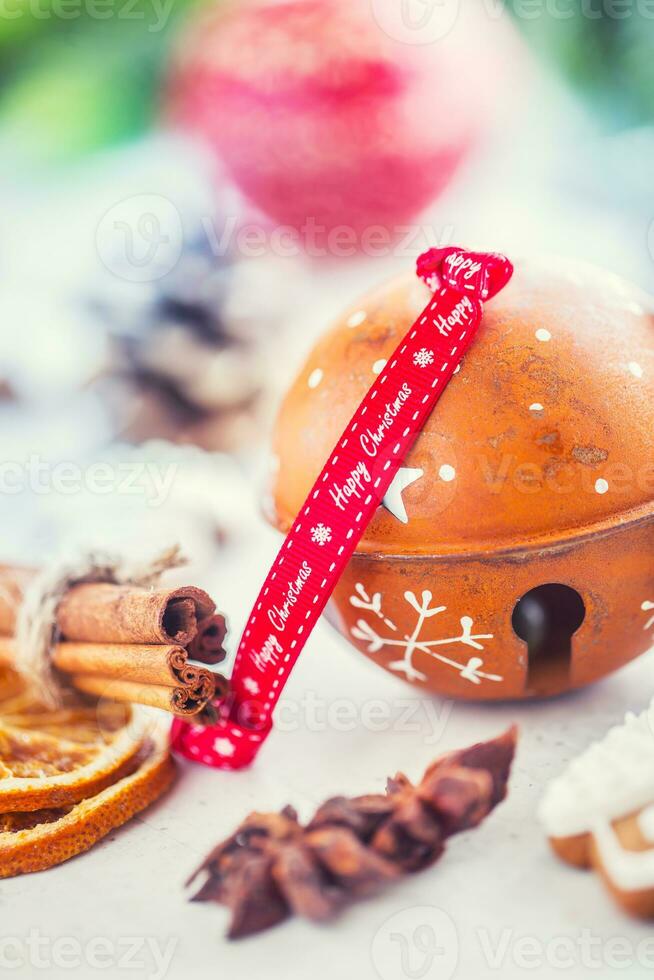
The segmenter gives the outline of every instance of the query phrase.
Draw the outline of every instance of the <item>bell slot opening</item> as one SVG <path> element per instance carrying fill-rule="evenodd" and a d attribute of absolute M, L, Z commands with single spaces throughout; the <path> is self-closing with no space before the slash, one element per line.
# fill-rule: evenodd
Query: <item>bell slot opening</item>
<path fill-rule="evenodd" d="M 558 692 L 568 687 L 572 658 L 572 638 L 584 621 L 586 611 L 583 600 L 576 590 L 563 584 L 553 583 L 538 586 L 528 592 L 517 602 L 512 615 L 512 626 L 517 636 L 527 644 L 528 656 L 527 689 L 530 693 L 544 695 Z"/>

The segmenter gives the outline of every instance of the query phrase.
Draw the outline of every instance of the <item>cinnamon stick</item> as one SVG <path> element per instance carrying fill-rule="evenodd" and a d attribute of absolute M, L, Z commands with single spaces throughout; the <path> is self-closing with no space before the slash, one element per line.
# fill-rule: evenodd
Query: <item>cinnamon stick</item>
<path fill-rule="evenodd" d="M 93 678 L 105 686 L 113 681 L 122 681 L 140 689 L 148 687 L 169 689 L 165 699 L 156 693 L 157 706 L 164 702 L 168 710 L 173 710 L 169 704 L 181 705 L 182 709 L 177 713 L 190 714 L 201 711 L 217 694 L 222 697 L 226 694 L 226 681 L 220 676 L 189 663 L 187 651 L 179 647 L 167 645 L 105 644 L 62 642 L 55 645 L 52 654 L 54 666 L 72 677 L 74 684 L 77 676 Z M 14 667 L 16 662 L 16 645 L 14 640 L 0 637 L 0 667 Z M 152 700 L 144 700 L 143 693 L 136 701 L 149 704 Z M 174 702 L 170 701 L 172 691 L 176 691 Z M 88 684 L 82 689 L 88 692 Z"/>
<path fill-rule="evenodd" d="M 127 703 L 137 703 L 162 709 L 181 716 L 197 715 L 209 701 L 200 699 L 184 688 L 174 688 L 148 684 L 144 685 L 128 681 L 123 681 L 91 675 L 76 674 L 71 676 L 74 686 L 82 692 L 99 697 L 104 697 Z"/>
<path fill-rule="evenodd" d="M 226 620 L 224 616 L 216 613 L 199 621 L 197 634 L 187 646 L 189 657 L 202 663 L 210 665 L 215 665 L 222 662 L 226 656 L 226 651 L 223 645 L 227 632 Z"/>
<path fill-rule="evenodd" d="M 58 606 L 57 623 L 60 634 L 67 640 L 97 643 L 172 644 L 185 647 L 197 635 L 198 623 L 215 613 L 215 605 L 207 593 L 193 586 L 152 590 L 131 586 L 89 583 L 73 586 Z M 35 569 L 0 565 L 0 634 L 11 635 L 15 630 L 17 613 L 25 591 L 37 573 Z"/>

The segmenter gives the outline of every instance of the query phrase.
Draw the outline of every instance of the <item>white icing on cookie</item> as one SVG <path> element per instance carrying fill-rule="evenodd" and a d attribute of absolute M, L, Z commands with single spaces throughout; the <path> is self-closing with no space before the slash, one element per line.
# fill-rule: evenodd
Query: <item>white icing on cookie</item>
<path fill-rule="evenodd" d="M 611 823 L 607 821 L 598 821 L 592 831 L 596 846 L 604 869 L 612 884 L 622 891 L 628 892 L 654 889 L 654 850 L 638 851 L 629 851 L 623 847 Z"/>
<path fill-rule="evenodd" d="M 642 810 L 638 817 L 638 827 L 645 841 L 654 845 L 654 804 L 651 804 Z"/>
<path fill-rule="evenodd" d="M 654 802 L 654 703 L 639 716 L 628 714 L 623 725 L 612 728 L 602 741 L 593 744 L 570 764 L 562 775 L 551 782 L 539 806 L 539 817 L 549 837 L 568 837 L 589 832 L 598 820 L 610 820 L 625 816 Z"/>

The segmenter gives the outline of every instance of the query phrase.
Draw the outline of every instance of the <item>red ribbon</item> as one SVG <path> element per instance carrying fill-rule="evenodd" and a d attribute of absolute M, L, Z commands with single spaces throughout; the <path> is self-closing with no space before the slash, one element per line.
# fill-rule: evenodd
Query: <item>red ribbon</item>
<path fill-rule="evenodd" d="M 229 700 L 218 705 L 219 723 L 206 727 L 175 719 L 172 731 L 173 749 L 191 760 L 218 768 L 238 769 L 251 763 L 272 727 L 272 713 L 291 670 L 353 552 L 404 459 L 473 340 L 482 318 L 482 303 L 504 287 L 514 271 L 511 262 L 500 254 L 475 253 L 454 246 L 428 251 L 418 258 L 417 273 L 434 291 L 432 299 L 400 343 L 349 422 L 295 520 L 262 587 L 243 634 L 234 665 Z M 329 491 L 346 483 L 354 474 L 364 488 L 365 498 L 347 497 Z"/>

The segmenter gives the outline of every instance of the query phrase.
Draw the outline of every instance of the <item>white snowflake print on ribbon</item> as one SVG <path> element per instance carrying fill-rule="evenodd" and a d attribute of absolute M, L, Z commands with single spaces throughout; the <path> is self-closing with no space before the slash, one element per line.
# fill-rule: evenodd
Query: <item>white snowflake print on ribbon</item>
<path fill-rule="evenodd" d="M 246 677 L 243 681 L 243 686 L 248 693 L 254 695 L 258 694 L 260 691 L 260 687 L 257 681 L 250 677 Z"/>
<path fill-rule="evenodd" d="M 641 605 L 641 609 L 646 612 L 654 610 L 654 602 L 650 601 L 644 601 Z M 648 619 L 643 628 L 647 631 L 654 626 L 654 615 Z"/>
<path fill-rule="evenodd" d="M 422 348 L 413 355 L 413 361 L 414 365 L 423 368 L 433 363 L 434 359 L 434 354 L 432 350 L 426 348 Z"/>
<path fill-rule="evenodd" d="M 322 547 L 323 546 L 331 541 L 332 537 L 332 529 L 322 523 L 318 523 L 317 525 L 311 528 L 311 539 L 313 543 Z"/>
<path fill-rule="evenodd" d="M 461 633 L 456 636 L 432 640 L 423 638 L 421 634 L 426 621 L 446 610 L 445 606 L 431 606 L 432 593 L 426 589 L 421 595 L 421 600 L 411 591 L 404 592 L 404 600 L 417 612 L 417 621 L 412 634 L 401 639 L 390 636 L 382 636 L 365 619 L 359 619 L 351 631 L 354 637 L 368 644 L 368 652 L 375 653 L 384 648 L 398 647 L 403 651 L 402 658 L 387 664 L 389 669 L 404 674 L 409 681 L 426 681 L 426 676 L 413 665 L 414 654 L 418 652 L 435 659 L 458 672 L 461 678 L 478 685 L 484 680 L 495 682 L 503 681 L 501 676 L 481 671 L 484 661 L 480 656 L 471 657 L 463 664 L 438 652 L 435 648 L 446 645 L 461 644 L 479 651 L 485 649 L 479 641 L 493 639 L 493 634 L 473 634 L 473 619 L 467 615 L 460 618 Z M 376 593 L 367 608 L 386 621 L 381 610 L 381 597 Z M 366 609 L 357 596 L 350 596 L 350 603 Z"/>

